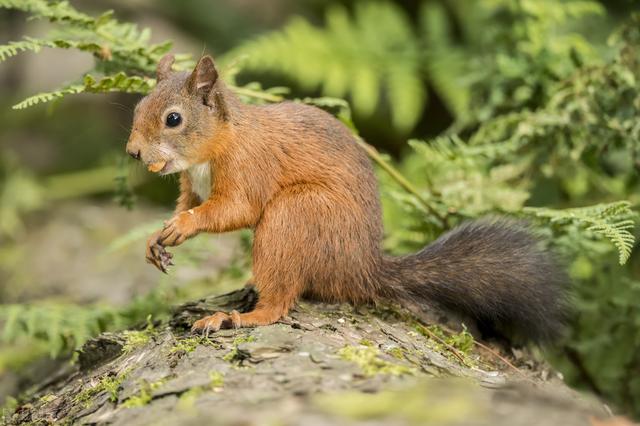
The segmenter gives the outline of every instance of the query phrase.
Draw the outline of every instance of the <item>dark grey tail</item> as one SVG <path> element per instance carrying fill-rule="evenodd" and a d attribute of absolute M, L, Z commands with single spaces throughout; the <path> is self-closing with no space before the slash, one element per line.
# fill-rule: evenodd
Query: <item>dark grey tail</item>
<path fill-rule="evenodd" d="M 474 318 L 483 329 L 488 328 L 508 337 L 544 343 L 557 338 L 562 332 L 566 318 L 568 277 L 552 254 L 542 248 L 539 241 L 525 224 L 505 220 L 493 221 L 483 220 L 464 224 L 447 233 L 417 253 L 403 257 L 386 258 L 384 274 L 385 285 L 394 289 L 399 298 L 414 302 L 434 302 L 446 308 Z"/>

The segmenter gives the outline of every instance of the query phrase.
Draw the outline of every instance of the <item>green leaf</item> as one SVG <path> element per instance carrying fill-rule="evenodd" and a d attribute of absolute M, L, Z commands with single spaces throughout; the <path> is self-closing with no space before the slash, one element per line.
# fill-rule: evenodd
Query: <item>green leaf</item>
<path fill-rule="evenodd" d="M 22 101 L 12 107 L 14 109 L 22 109 L 33 106 L 37 104 L 49 102 L 58 99 L 62 98 L 67 95 L 72 94 L 76 94 L 80 93 L 84 91 L 84 85 L 72 85 L 65 88 L 50 92 L 46 92 L 37 94 L 29 97 Z"/>
<path fill-rule="evenodd" d="M 228 62 L 237 57 L 247 57 L 243 65 L 246 69 L 281 73 L 293 79 L 306 90 L 312 91 L 319 87 L 325 95 L 333 97 L 350 97 L 356 113 L 369 118 L 378 109 L 383 99 L 387 99 L 392 122 L 399 131 L 408 132 L 414 127 L 420 117 L 426 101 L 426 89 L 421 63 L 420 40 L 412 30 L 411 22 L 405 12 L 395 4 L 386 1 L 376 2 L 359 1 L 355 3 L 352 16 L 343 6 L 333 5 L 327 9 L 324 27 L 317 27 L 300 17 L 293 18 L 282 30 L 268 33 L 246 43 L 226 54 L 222 62 Z"/>
<path fill-rule="evenodd" d="M 619 201 L 617 202 L 586 207 L 557 210 L 546 208 L 538 208 L 528 207 L 523 209 L 524 213 L 549 220 L 551 223 L 558 224 L 576 223 L 584 226 L 587 230 L 611 241 L 619 253 L 619 264 L 624 264 L 629 259 L 635 240 L 631 232 L 634 228 L 637 214 L 631 210 L 629 201 Z"/>

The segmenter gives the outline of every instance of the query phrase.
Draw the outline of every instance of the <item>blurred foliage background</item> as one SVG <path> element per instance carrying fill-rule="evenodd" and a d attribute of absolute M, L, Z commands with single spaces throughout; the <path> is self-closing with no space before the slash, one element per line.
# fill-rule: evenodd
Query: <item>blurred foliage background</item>
<path fill-rule="evenodd" d="M 248 236 L 198 238 L 179 251 L 179 264 L 171 278 L 160 278 L 143 264 L 143 239 L 167 216 L 177 192 L 175 180 L 153 178 L 122 155 L 135 101 L 153 87 L 155 63 L 169 48 L 181 54 L 176 66 L 186 70 L 203 51 L 212 52 L 225 76 L 247 102 L 305 99 L 334 111 L 383 155 L 370 151 L 378 165 L 385 212 L 386 248 L 397 253 L 415 250 L 465 219 L 494 214 L 530 219 L 566 261 L 573 279 L 573 311 L 569 336 L 545 354 L 571 385 L 593 392 L 623 412 L 640 416 L 640 260 L 633 248 L 639 189 L 640 21 L 633 1 L 549 0 L 260 1 L 150 0 L 55 3 L 44 0 L 0 0 L 0 263 L 0 398 L 17 393 L 53 369 L 48 354 L 64 364 L 78 345 L 98 332 L 133 326 L 167 314 L 171 303 L 240 285 L 248 277 Z"/>

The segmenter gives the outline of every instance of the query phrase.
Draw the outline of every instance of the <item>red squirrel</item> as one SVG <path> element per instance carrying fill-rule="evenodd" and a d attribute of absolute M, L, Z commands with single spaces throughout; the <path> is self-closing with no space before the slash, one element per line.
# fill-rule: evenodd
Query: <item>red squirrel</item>
<path fill-rule="evenodd" d="M 543 342 L 558 336 L 564 321 L 566 276 L 551 254 L 545 251 L 525 225 L 503 220 L 469 222 L 456 228 L 415 254 L 395 257 L 383 253 L 381 246 L 383 231 L 377 182 L 370 160 L 347 127 L 329 113 L 312 106 L 291 102 L 257 106 L 242 103 L 220 78 L 210 55 L 201 58 L 192 72 L 172 72 L 173 55 L 165 55 L 158 64 L 156 88 L 136 105 L 127 152 L 158 174 L 180 173 L 180 192 L 174 216 L 148 240 L 146 260 L 165 272 L 172 259 L 165 247 L 176 246 L 202 232 L 219 233 L 250 227 L 254 232 L 252 281 L 258 290 L 259 299 L 252 312 L 219 312 L 194 322 L 193 331 L 216 331 L 222 328 L 260 326 L 274 323 L 286 315 L 298 298 L 306 297 L 322 301 L 362 304 L 386 300 L 423 304 L 434 303 L 468 316 L 493 328 L 514 330 L 530 340 Z"/>

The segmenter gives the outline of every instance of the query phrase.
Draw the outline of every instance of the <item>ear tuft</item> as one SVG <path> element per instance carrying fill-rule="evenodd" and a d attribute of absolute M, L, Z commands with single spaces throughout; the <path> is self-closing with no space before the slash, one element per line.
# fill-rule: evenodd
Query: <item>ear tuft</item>
<path fill-rule="evenodd" d="M 157 66 L 156 75 L 157 73 L 157 80 L 158 82 L 167 78 L 168 78 L 171 73 L 171 68 L 175 60 L 174 55 L 170 54 L 165 54 L 160 60 Z"/>
<path fill-rule="evenodd" d="M 206 98 L 218 79 L 218 73 L 215 67 L 212 57 L 208 55 L 205 55 L 199 60 L 187 83 L 190 93 L 201 95 Z"/>

